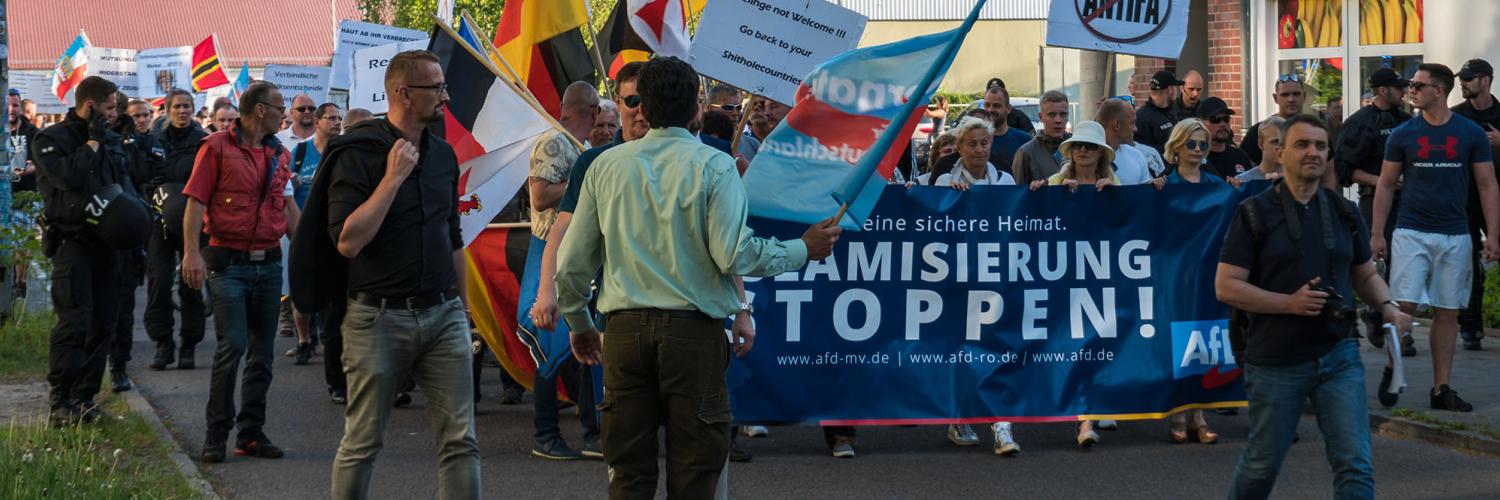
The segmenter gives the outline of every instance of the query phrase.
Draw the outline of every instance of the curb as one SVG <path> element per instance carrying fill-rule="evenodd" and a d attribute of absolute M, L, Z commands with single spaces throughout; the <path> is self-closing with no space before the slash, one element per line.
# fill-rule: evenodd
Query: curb
<path fill-rule="evenodd" d="M 1395 438 L 1416 440 L 1481 455 L 1500 458 L 1500 442 L 1478 433 L 1467 431 L 1443 429 L 1439 427 L 1403 418 L 1380 414 L 1372 410 L 1369 415 L 1372 432 Z"/>
<path fill-rule="evenodd" d="M 197 491 L 201 498 L 217 500 L 221 499 L 211 484 L 196 465 L 183 451 L 180 445 L 167 429 L 159 417 L 156 411 L 141 393 L 140 386 L 132 381 L 135 386 L 132 390 L 121 393 L 130 408 L 148 422 L 159 441 L 171 444 L 171 449 L 168 453 L 168 458 L 172 460 L 179 472 Z"/>

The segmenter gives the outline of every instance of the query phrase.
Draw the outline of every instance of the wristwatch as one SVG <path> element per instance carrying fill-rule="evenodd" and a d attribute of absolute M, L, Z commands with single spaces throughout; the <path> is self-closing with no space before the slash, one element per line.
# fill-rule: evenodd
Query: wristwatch
<path fill-rule="evenodd" d="M 737 308 L 736 314 L 743 312 L 744 313 L 748 313 L 753 315 L 754 310 L 753 305 L 749 302 L 740 302 L 738 310 Z"/>
<path fill-rule="evenodd" d="M 1389 299 L 1383 302 L 1382 301 L 1382 305 L 1389 305 L 1395 307 L 1398 311 L 1401 310 L 1400 304 L 1395 301 Z"/>

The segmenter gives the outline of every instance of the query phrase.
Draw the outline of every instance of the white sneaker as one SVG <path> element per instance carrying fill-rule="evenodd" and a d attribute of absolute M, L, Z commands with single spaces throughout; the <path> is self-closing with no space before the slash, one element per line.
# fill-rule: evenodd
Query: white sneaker
<path fill-rule="evenodd" d="M 958 446 L 971 446 L 976 445 L 980 442 L 978 436 L 970 425 L 949 425 L 947 432 L 948 440 Z"/>
<path fill-rule="evenodd" d="M 758 425 L 747 425 L 741 427 L 742 434 L 748 437 L 764 437 L 768 436 L 768 431 L 767 427 Z"/>
<path fill-rule="evenodd" d="M 991 425 L 991 429 L 994 435 L 994 450 L 997 455 L 1008 456 L 1014 456 L 1020 453 L 1020 448 L 1013 438 L 1011 430 L 1011 422 L 998 422 Z"/>
<path fill-rule="evenodd" d="M 1117 430 L 1118 426 L 1117 421 L 1113 420 L 1100 420 L 1096 421 L 1094 427 L 1099 430 Z"/>

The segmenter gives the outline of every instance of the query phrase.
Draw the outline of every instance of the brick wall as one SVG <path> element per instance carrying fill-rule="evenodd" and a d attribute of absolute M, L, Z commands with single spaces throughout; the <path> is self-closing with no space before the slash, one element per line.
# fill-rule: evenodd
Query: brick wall
<path fill-rule="evenodd" d="M 1242 29 L 1240 11 L 1243 0 L 1207 0 L 1207 40 L 1186 40 L 1190 44 L 1208 43 L 1208 69 L 1205 75 L 1207 95 L 1221 97 L 1236 114 L 1232 123 L 1236 130 L 1241 130 L 1245 127 L 1244 92 L 1240 75 L 1245 68 L 1241 46 Z M 1130 90 L 1140 103 L 1149 97 L 1149 80 L 1156 71 L 1164 70 L 1175 71 L 1177 65 L 1175 60 L 1137 57 Z"/>

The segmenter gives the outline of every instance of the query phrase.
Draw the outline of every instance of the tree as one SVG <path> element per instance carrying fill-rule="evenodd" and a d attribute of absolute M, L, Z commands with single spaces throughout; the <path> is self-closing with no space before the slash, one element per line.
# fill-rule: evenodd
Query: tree
<path fill-rule="evenodd" d="M 433 19 L 437 6 L 437 0 L 359 0 L 359 7 L 366 21 L 425 31 L 430 31 L 433 26 Z M 455 0 L 455 16 L 466 12 L 483 31 L 492 35 L 495 28 L 498 24 L 505 4 L 504 0 Z"/>

